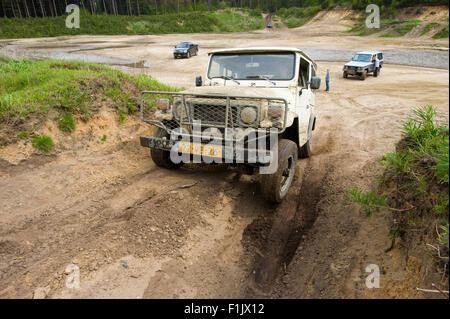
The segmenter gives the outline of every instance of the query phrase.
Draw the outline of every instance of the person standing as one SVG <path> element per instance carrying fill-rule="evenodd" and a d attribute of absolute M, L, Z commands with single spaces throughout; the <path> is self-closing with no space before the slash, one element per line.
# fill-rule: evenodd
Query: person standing
<path fill-rule="evenodd" d="M 374 77 L 377 77 L 379 73 L 379 68 L 380 64 L 379 60 L 377 56 L 375 56 L 375 61 L 374 59 L 375 66 Z"/>
<path fill-rule="evenodd" d="M 327 69 L 326 78 L 325 76 L 326 86 L 326 90 L 324 91 L 329 92 L 330 86 L 330 82 L 331 74 L 329 69 Z"/>

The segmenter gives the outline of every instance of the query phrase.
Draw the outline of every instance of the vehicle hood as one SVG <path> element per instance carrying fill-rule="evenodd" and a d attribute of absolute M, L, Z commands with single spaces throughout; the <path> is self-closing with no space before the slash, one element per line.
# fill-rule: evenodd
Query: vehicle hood
<path fill-rule="evenodd" d="M 184 52 L 188 50 L 188 48 L 178 48 L 174 49 L 174 52 Z"/>
<path fill-rule="evenodd" d="M 368 66 L 373 63 L 369 62 L 362 62 L 356 61 L 352 61 L 350 62 L 345 64 L 345 66 L 362 67 Z"/>
<path fill-rule="evenodd" d="M 182 92 L 188 93 L 199 94 L 213 94 L 227 96 L 243 96 L 251 98 L 252 97 L 282 98 L 288 102 L 288 108 L 289 110 L 287 118 L 287 126 L 293 125 L 292 123 L 297 114 L 293 112 L 293 107 L 295 104 L 296 94 L 297 90 L 296 87 L 261 87 L 239 86 L 207 86 L 195 87 Z"/>
<path fill-rule="evenodd" d="M 187 92 L 197 94 L 215 94 L 227 96 L 227 95 L 231 96 L 266 97 L 285 98 L 287 101 L 292 103 L 291 99 L 295 97 L 295 88 L 279 87 L 260 87 L 238 86 L 203 86 L 199 87 L 195 87 L 182 92 Z"/>

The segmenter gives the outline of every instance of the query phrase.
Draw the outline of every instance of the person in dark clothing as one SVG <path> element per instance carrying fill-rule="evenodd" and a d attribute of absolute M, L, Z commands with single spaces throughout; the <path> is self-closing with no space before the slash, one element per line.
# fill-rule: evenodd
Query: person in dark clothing
<path fill-rule="evenodd" d="M 331 76 L 330 71 L 331 70 L 327 69 L 326 78 L 325 76 L 326 84 L 326 90 L 324 91 L 329 92 L 330 88 L 330 80 Z"/>

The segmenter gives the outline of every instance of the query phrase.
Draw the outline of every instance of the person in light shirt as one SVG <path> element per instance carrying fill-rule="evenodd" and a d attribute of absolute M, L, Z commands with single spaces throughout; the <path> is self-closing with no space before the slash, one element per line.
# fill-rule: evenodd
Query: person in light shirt
<path fill-rule="evenodd" d="M 331 74 L 329 69 L 327 69 L 327 71 L 325 79 L 326 83 L 326 87 L 325 91 L 328 92 L 329 92 L 330 88 L 330 84 Z"/>

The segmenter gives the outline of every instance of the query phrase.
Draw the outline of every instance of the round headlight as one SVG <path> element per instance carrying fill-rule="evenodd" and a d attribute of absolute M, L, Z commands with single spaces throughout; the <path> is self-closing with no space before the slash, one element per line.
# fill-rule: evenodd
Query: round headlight
<path fill-rule="evenodd" d="M 257 118 L 257 112 L 255 108 L 251 107 L 246 107 L 242 109 L 240 116 L 243 123 L 247 124 L 251 124 L 255 122 Z"/>

